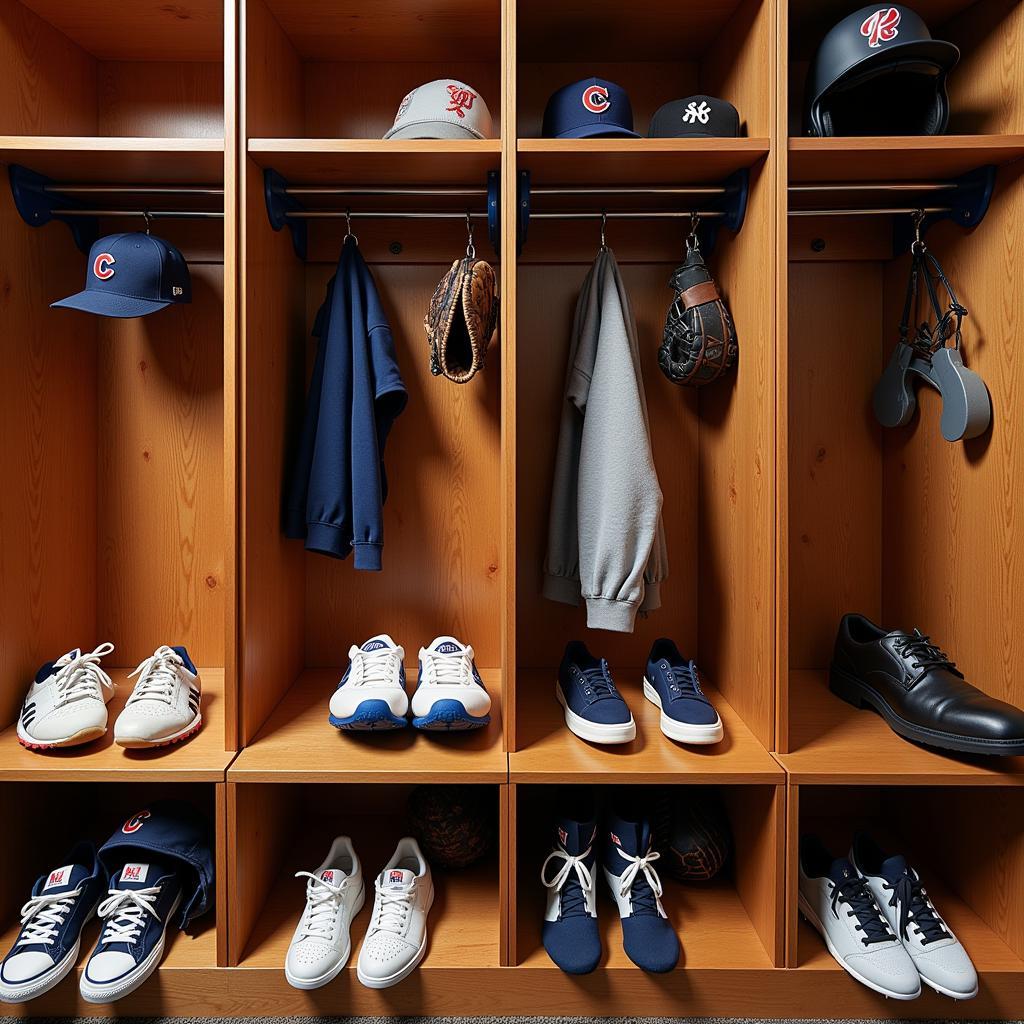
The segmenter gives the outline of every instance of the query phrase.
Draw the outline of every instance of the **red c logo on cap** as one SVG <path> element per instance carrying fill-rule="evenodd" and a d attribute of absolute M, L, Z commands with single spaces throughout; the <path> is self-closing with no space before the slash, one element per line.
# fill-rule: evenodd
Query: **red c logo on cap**
<path fill-rule="evenodd" d="M 93 272 L 96 277 L 101 280 L 106 280 L 114 276 L 115 271 L 112 268 L 116 261 L 114 257 L 108 253 L 101 253 L 96 256 L 93 266 Z"/>
<path fill-rule="evenodd" d="M 600 114 L 605 112 L 610 104 L 608 98 L 608 89 L 602 86 L 592 85 L 586 88 L 582 96 L 582 102 L 585 108 L 593 113 Z"/>
<path fill-rule="evenodd" d="M 122 828 L 123 833 L 127 834 L 131 834 L 139 830 L 142 826 L 145 819 L 151 817 L 150 810 L 143 810 L 126 821 Z"/>

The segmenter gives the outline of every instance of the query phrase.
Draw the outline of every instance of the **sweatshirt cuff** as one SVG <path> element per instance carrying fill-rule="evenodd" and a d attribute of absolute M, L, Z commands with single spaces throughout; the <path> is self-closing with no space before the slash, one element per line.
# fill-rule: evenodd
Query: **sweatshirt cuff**
<path fill-rule="evenodd" d="M 580 581 L 566 577 L 546 574 L 543 581 L 543 595 L 551 600 L 578 606 L 581 601 Z"/>
<path fill-rule="evenodd" d="M 346 557 L 351 547 L 350 535 L 344 530 L 335 525 L 319 522 L 312 522 L 307 524 L 306 539 L 306 549 L 340 559 Z"/>
<path fill-rule="evenodd" d="M 658 582 L 649 582 L 645 584 L 645 591 L 644 598 L 640 605 L 639 612 L 643 615 L 651 611 L 657 610 L 661 607 L 660 586 L 660 581 Z"/>
<path fill-rule="evenodd" d="M 594 598 L 588 597 L 586 601 L 587 613 L 587 627 L 593 629 L 601 629 L 619 632 L 633 632 L 637 610 L 637 605 L 631 603 L 602 598 Z"/>
<path fill-rule="evenodd" d="M 376 571 L 382 571 L 382 556 L 383 544 L 371 542 L 357 542 L 352 545 L 354 553 L 354 567 L 359 570 Z"/>

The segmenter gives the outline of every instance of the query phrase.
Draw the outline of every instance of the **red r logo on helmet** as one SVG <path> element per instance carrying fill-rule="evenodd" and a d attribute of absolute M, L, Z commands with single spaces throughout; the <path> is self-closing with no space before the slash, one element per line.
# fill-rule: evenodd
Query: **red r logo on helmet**
<path fill-rule="evenodd" d="M 582 96 L 582 102 L 585 108 L 593 113 L 600 114 L 605 112 L 610 104 L 608 97 L 608 89 L 602 86 L 592 85 L 586 88 Z"/>
<path fill-rule="evenodd" d="M 127 834 L 131 834 L 137 831 L 142 827 L 144 820 L 151 816 L 151 812 L 147 810 L 143 810 L 126 821 L 122 828 L 123 833 Z"/>
<path fill-rule="evenodd" d="M 114 276 L 115 271 L 112 268 L 116 261 L 114 257 L 108 253 L 101 253 L 96 256 L 93 266 L 93 272 L 96 277 L 101 280 L 106 280 Z"/>
<path fill-rule="evenodd" d="M 889 8 L 878 10 L 863 22 L 860 28 L 860 33 L 868 39 L 869 48 L 878 48 L 882 42 L 890 42 L 898 36 L 898 26 L 901 20 L 901 12 L 893 6 Z"/>

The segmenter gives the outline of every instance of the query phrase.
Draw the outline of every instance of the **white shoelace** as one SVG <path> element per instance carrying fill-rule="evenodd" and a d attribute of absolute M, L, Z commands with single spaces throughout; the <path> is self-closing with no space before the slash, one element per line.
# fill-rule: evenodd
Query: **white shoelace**
<path fill-rule="evenodd" d="M 652 865 L 655 860 L 660 859 L 660 855 L 657 851 L 651 850 L 644 856 L 633 856 L 626 853 L 620 847 L 616 847 L 617 851 L 622 858 L 630 863 L 621 878 L 619 894 L 622 898 L 630 891 L 638 874 L 642 872 L 655 895 L 659 900 L 663 892 L 662 884 L 658 875 Z"/>
<path fill-rule="evenodd" d="M 415 890 L 411 887 L 405 890 L 398 890 L 381 886 L 379 882 L 375 884 L 376 893 L 375 910 L 376 923 L 370 926 L 376 929 L 394 933 L 404 933 L 408 915 L 415 899 Z"/>
<path fill-rule="evenodd" d="M 177 669 L 185 664 L 182 659 L 170 646 L 163 645 L 152 656 L 144 660 L 128 677 L 130 679 L 138 674 L 139 678 L 127 703 L 143 699 L 156 699 L 168 704 L 173 704 L 174 693 L 178 680 Z"/>
<path fill-rule="evenodd" d="M 303 918 L 300 939 L 311 937 L 332 940 L 338 912 L 345 892 L 351 881 L 347 876 L 337 887 L 326 882 L 314 873 L 299 870 L 294 877 L 307 877 L 307 903 Z"/>
<path fill-rule="evenodd" d="M 473 648 L 470 646 L 459 652 L 449 654 L 423 649 L 420 653 L 420 658 L 424 666 L 423 683 L 427 685 L 475 685 L 472 669 L 474 654 Z"/>
<path fill-rule="evenodd" d="M 67 654 L 53 664 L 59 670 L 54 674 L 58 693 L 54 706 L 59 707 L 80 699 L 96 699 L 103 700 L 103 686 L 113 687 L 111 679 L 100 667 L 100 659 L 114 651 L 113 643 L 105 642 L 89 653 L 81 653 L 73 659 L 65 661 Z"/>
<path fill-rule="evenodd" d="M 99 905 L 97 913 L 101 919 L 107 919 L 100 940 L 100 944 L 117 943 L 134 944 L 140 935 L 145 924 L 145 918 L 147 913 L 159 922 L 160 919 L 154 905 L 161 890 L 160 885 L 138 889 L 108 889 L 108 898 Z"/>
<path fill-rule="evenodd" d="M 21 909 L 21 921 L 24 929 L 24 933 L 17 945 L 36 944 L 50 945 L 54 942 L 58 931 L 83 889 L 80 887 L 72 891 L 34 897 L 28 900 Z"/>
<path fill-rule="evenodd" d="M 589 846 L 584 852 L 577 856 L 570 855 L 567 851 L 557 848 L 551 851 L 543 863 L 541 870 L 541 882 L 547 888 L 561 891 L 572 871 L 575 870 L 578 881 L 583 891 L 588 894 L 593 890 L 593 877 L 585 862 L 592 850 Z M 564 862 L 550 881 L 547 877 L 547 870 L 549 863 L 554 859 L 559 859 Z"/>
<path fill-rule="evenodd" d="M 349 658 L 352 665 L 352 669 L 348 685 L 357 686 L 394 686 L 398 676 L 398 670 L 404 658 L 404 649 L 400 646 L 367 652 L 354 645 L 349 649 Z"/>

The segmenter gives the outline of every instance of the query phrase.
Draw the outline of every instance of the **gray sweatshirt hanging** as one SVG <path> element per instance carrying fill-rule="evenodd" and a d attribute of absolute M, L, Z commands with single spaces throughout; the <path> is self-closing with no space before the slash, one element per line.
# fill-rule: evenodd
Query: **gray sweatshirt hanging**
<path fill-rule="evenodd" d="M 653 461 L 635 321 L 615 258 L 609 250 L 602 250 L 587 276 L 577 304 L 570 350 L 551 501 L 548 548 L 545 566 L 544 595 L 553 600 L 574 604 L 586 601 L 588 627 L 632 633 L 636 615 L 660 607 L 659 583 L 668 576 L 668 563 L 661 512 L 663 498 Z"/>

